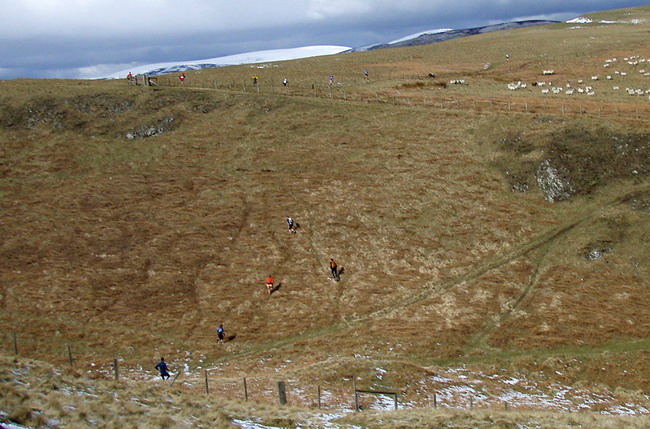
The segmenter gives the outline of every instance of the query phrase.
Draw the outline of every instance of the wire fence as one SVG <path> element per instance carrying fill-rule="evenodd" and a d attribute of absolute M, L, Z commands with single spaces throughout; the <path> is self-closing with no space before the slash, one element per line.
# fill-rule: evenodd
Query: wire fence
<path fill-rule="evenodd" d="M 639 103 L 577 102 L 567 96 L 543 95 L 524 101 L 511 100 L 506 97 L 461 97 L 391 92 L 373 92 L 352 90 L 335 84 L 322 84 L 277 86 L 248 82 L 205 80 L 196 81 L 186 80 L 182 82 L 174 80 L 172 76 L 160 76 L 157 85 L 178 87 L 218 89 L 247 93 L 282 95 L 297 97 L 314 97 L 357 102 L 389 104 L 403 106 L 420 106 L 448 110 L 469 110 L 479 112 L 524 113 L 539 113 L 551 115 L 619 118 L 625 120 L 650 121 L 650 102 Z"/>
<path fill-rule="evenodd" d="M 148 360 L 146 366 L 141 365 L 145 354 L 131 346 L 128 351 L 108 357 L 103 346 L 99 353 L 94 352 L 92 345 L 71 344 L 61 337 L 53 341 L 43 341 L 43 338 L 10 331 L 0 343 L 0 350 L 7 355 L 13 353 L 22 357 L 40 359 L 51 352 L 51 358 L 44 359 L 63 370 L 67 368 L 94 379 L 101 379 L 118 383 L 128 380 L 132 382 L 151 382 L 156 379 L 164 387 L 177 389 L 189 395 L 205 395 L 209 397 L 272 404 L 305 406 L 320 409 L 358 411 L 366 409 L 387 410 L 402 408 L 420 408 L 424 407 L 471 410 L 476 409 L 512 411 L 521 410 L 549 410 L 548 404 L 534 392 L 527 395 L 523 391 L 507 399 L 500 393 L 486 393 L 482 386 L 477 390 L 469 383 L 464 385 L 461 380 L 456 384 L 422 390 L 415 396 L 409 394 L 410 388 L 391 390 L 375 387 L 373 380 L 365 381 L 366 388 L 357 388 L 358 379 L 363 383 L 363 377 L 347 376 L 340 382 L 326 382 L 312 385 L 281 372 L 252 376 L 227 376 L 216 368 L 189 367 L 188 362 L 177 357 L 168 360 L 171 377 L 166 380 L 161 380 L 154 361 Z M 583 409 L 580 405 L 576 405 L 576 410 Z M 538 405 L 531 397 L 539 399 Z"/>

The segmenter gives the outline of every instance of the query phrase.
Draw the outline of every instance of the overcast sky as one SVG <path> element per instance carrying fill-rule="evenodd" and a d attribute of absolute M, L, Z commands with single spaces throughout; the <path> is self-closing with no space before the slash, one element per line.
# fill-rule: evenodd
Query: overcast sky
<path fill-rule="evenodd" d="M 567 20 L 592 11 L 647 5 L 649 0 L 266 0 L 134 0 L 4 0 L 0 8 L 0 79 L 26 77 L 49 78 L 81 78 L 102 75 L 142 64 L 173 61 L 196 60 L 261 50 L 290 48 L 313 45 L 337 45 L 355 47 L 387 42 L 413 33 L 440 28 L 459 29 L 525 19 Z"/>

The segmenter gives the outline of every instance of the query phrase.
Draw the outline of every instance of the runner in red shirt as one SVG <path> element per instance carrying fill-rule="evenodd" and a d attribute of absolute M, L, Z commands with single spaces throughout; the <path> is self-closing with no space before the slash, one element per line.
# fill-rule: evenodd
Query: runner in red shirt
<path fill-rule="evenodd" d="M 268 293 L 271 294 L 274 286 L 274 280 L 272 276 L 270 274 L 266 279 L 266 284 Z"/>

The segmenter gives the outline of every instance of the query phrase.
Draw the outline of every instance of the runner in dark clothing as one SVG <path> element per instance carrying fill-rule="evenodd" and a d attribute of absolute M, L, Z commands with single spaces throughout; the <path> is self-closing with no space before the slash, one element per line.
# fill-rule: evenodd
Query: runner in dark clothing
<path fill-rule="evenodd" d="M 155 366 L 155 369 L 159 370 L 161 376 L 163 380 L 168 379 L 170 378 L 170 374 L 168 373 L 168 369 L 163 357 L 161 357 L 161 359 L 159 363 Z"/>
<path fill-rule="evenodd" d="M 292 217 L 287 217 L 286 222 L 287 220 L 288 227 L 290 232 L 294 234 L 296 233 L 296 232 L 294 228 L 294 221 Z"/>
<path fill-rule="evenodd" d="M 220 324 L 220 325 L 217 330 L 217 335 L 220 342 L 224 342 L 225 334 L 224 327 L 223 329 L 223 324 Z"/>
<path fill-rule="evenodd" d="M 329 264 L 333 278 L 337 281 L 340 279 L 336 262 L 332 259 L 331 259 Z"/>

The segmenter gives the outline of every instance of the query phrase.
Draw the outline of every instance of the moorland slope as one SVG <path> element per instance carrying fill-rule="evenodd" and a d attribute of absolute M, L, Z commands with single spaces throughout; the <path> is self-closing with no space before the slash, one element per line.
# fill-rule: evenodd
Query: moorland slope
<path fill-rule="evenodd" d="M 431 406 L 435 398 L 443 407 L 495 409 L 508 402 L 510 409 L 645 415 L 649 407 L 648 364 L 650 340 L 649 282 L 650 133 L 648 91 L 650 7 L 595 13 L 591 24 L 559 24 L 479 35 L 433 45 L 355 53 L 268 64 L 188 72 L 182 86 L 176 76 L 160 76 L 155 87 L 130 86 L 124 81 L 0 81 L 0 207 L 0 328 L 4 335 L 2 351 L 65 366 L 71 349 L 77 376 L 110 377 L 114 357 L 128 383 L 159 384 L 151 369 L 161 354 L 181 376 L 175 387 L 196 396 L 203 390 L 203 369 L 210 369 L 211 391 L 232 398 L 241 398 L 241 379 L 246 376 L 252 399 L 270 402 L 277 380 L 287 380 L 291 404 L 314 405 L 315 386 L 323 386 L 325 406 L 351 409 L 350 386 L 398 391 L 407 407 Z M 345 269 L 338 283 L 328 277 L 330 257 Z M 231 341 L 217 344 L 214 330 L 222 322 Z M 263 282 L 271 274 L 279 288 L 269 296 Z M 286 215 L 298 221 L 297 235 L 286 230 Z M 381 399 L 363 398 L 364 407 L 383 407 Z M 86 411 L 80 420 L 96 418 Z"/>

